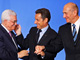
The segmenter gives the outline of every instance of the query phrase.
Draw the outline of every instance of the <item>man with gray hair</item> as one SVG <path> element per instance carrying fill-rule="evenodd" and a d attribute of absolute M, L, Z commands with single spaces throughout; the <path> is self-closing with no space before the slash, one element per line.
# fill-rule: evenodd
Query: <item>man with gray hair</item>
<path fill-rule="evenodd" d="M 7 9 L 8 10 L 3 11 L 1 18 L 0 31 L 0 60 L 18 60 L 18 56 L 20 58 L 26 55 L 27 52 L 28 54 L 28 51 L 24 50 L 22 50 L 22 51 L 18 53 L 18 49 L 17 44 L 16 35 L 11 31 L 14 30 L 15 30 L 16 34 L 18 33 L 19 34 L 17 31 L 16 26 L 21 26 L 17 24 L 17 16 L 15 12 L 11 10 Z M 25 55 L 22 55 L 23 54 Z"/>
<path fill-rule="evenodd" d="M 67 3 L 65 6 L 64 4 L 63 13 L 63 18 L 65 18 L 67 23 L 61 26 L 60 27 L 58 33 L 58 35 L 54 42 L 53 41 L 51 45 L 43 46 L 36 46 L 35 50 L 37 51 L 35 51 L 38 55 L 41 51 L 41 50 L 45 49 L 47 51 L 53 53 L 57 52 L 57 53 L 63 49 L 64 48 L 66 56 L 64 57 L 66 57 L 65 60 L 80 60 L 80 16 L 77 14 L 79 14 L 79 10 L 77 5 L 74 3 L 71 2 Z"/>

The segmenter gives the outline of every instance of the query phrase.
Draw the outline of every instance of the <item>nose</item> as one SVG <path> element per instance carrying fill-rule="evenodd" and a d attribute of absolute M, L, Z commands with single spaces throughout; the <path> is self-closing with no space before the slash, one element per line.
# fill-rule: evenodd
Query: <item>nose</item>
<path fill-rule="evenodd" d="M 66 14 L 63 14 L 63 18 L 67 17 L 66 16 Z"/>
<path fill-rule="evenodd" d="M 15 22 L 15 25 L 17 25 L 17 22 Z"/>
<path fill-rule="evenodd" d="M 36 24 L 37 22 L 35 19 L 34 23 Z"/>

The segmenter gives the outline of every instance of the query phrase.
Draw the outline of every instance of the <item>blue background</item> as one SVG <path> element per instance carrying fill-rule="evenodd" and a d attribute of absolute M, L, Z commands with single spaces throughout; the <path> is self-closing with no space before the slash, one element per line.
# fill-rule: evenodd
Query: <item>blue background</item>
<path fill-rule="evenodd" d="M 53 28 L 57 33 L 58 31 L 59 26 L 60 26 L 66 23 L 66 21 L 63 17 L 63 11 L 62 13 L 64 5 L 69 2 L 72 2 L 77 4 L 79 8 L 79 12 L 80 10 L 80 0 L 0 0 L 0 17 L 1 15 L 1 14 L 5 9 L 9 9 L 14 10 L 17 14 L 18 24 L 20 24 L 22 28 L 22 32 L 25 38 L 28 33 L 31 27 L 36 26 L 34 23 L 35 19 L 35 11 L 40 8 L 46 8 L 50 10 L 51 14 L 51 21 L 49 23 L 52 29 Z M 58 53 L 55 59 L 56 60 L 65 60 L 65 55 L 64 48 L 62 51 Z M 79 14 L 80 16 L 80 13 Z M 1 23 L 1 20 L 0 21 Z M 1 17 L 0 18 L 1 19 Z"/>

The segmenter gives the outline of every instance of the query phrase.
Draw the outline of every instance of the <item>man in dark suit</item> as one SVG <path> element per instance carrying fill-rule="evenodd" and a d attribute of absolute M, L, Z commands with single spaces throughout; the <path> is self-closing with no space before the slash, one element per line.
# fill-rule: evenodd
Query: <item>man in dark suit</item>
<path fill-rule="evenodd" d="M 35 22 L 33 23 L 37 24 L 37 27 L 33 27 L 31 28 L 29 33 L 25 39 L 24 42 L 21 40 L 23 38 L 21 34 L 19 37 L 20 37 L 19 42 L 20 45 L 22 49 L 27 49 L 28 47 L 30 51 L 29 60 L 54 60 L 54 58 L 56 55 L 56 53 L 53 54 L 45 51 L 45 54 L 43 50 L 39 55 L 38 55 L 34 53 L 35 49 L 35 46 L 38 45 L 46 45 L 44 46 L 49 45 L 53 42 L 51 41 L 54 41 L 55 37 L 56 39 L 57 33 L 52 29 L 51 29 L 48 23 L 49 22 L 51 17 L 50 14 L 49 10 L 44 8 L 40 8 L 42 9 L 38 9 L 36 12 L 35 17 Z M 37 35 L 39 31 L 40 30 L 41 30 L 39 34 L 39 38 L 37 37 L 38 35 Z"/>
<path fill-rule="evenodd" d="M 46 49 L 46 51 L 50 52 L 54 52 L 52 53 L 57 52 L 58 52 L 62 50 L 64 48 L 66 55 L 66 60 L 80 60 L 80 17 L 78 16 L 79 10 L 78 12 L 78 8 L 76 4 L 69 2 L 71 3 L 68 3 L 64 6 L 63 11 L 63 16 L 66 20 L 67 23 L 61 26 L 59 29 L 58 35 L 55 41 L 55 43 L 54 41 L 52 45 L 54 46 L 47 45 L 49 46 L 36 46 L 36 53 L 38 54 L 42 49 Z M 74 26 L 75 24 L 75 28 Z"/>
<path fill-rule="evenodd" d="M 3 11 L 2 16 L 1 18 L 2 22 L 0 25 L 0 60 L 18 60 L 18 57 L 22 57 L 22 55 L 20 55 L 24 52 L 23 51 L 18 54 L 16 53 L 18 52 L 17 41 L 15 37 L 16 37 L 14 33 L 11 31 L 14 30 L 16 28 L 17 24 L 17 17 L 15 12 L 11 10 L 7 9 L 8 10 Z M 16 31 L 17 31 L 17 30 L 16 29 Z M 18 32 L 18 34 L 19 34 L 19 33 Z M 25 52 L 26 54 L 26 51 Z"/>

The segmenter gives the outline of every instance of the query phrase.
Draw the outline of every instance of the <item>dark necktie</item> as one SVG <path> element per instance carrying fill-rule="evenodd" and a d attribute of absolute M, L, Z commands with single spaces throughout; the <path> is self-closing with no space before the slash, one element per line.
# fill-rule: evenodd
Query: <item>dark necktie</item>
<path fill-rule="evenodd" d="M 73 38 L 75 42 L 77 37 L 77 32 L 75 26 L 77 25 L 73 24 L 72 27 L 73 25 Z"/>
<path fill-rule="evenodd" d="M 38 41 L 40 35 L 41 29 L 39 29 L 37 34 L 36 35 L 36 41 Z"/>
<path fill-rule="evenodd" d="M 10 37 L 11 37 L 13 42 L 17 49 L 18 49 L 18 48 L 13 37 L 12 36 L 11 32 L 9 32 Z"/>

